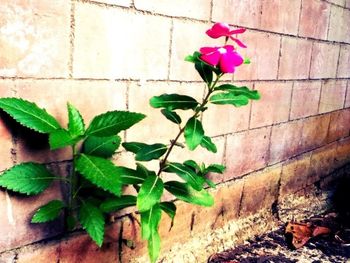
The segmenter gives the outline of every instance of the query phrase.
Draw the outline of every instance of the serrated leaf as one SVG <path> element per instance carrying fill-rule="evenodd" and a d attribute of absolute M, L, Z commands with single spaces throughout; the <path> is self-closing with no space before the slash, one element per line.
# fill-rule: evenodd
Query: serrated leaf
<path fill-rule="evenodd" d="M 22 125 L 26 127 L 34 130 L 40 133 L 51 133 L 57 129 L 61 128 L 59 124 L 55 118 L 46 112 L 46 110 L 39 108 L 36 104 L 22 99 L 16 98 L 0 98 L 0 108 L 10 115 L 13 118 Z"/>
<path fill-rule="evenodd" d="M 122 191 L 122 186 L 120 172 L 114 164 L 110 161 L 103 158 L 82 154 L 77 158 L 75 166 L 77 170 L 83 177 L 98 187 L 102 188 L 104 190 L 116 195 L 116 196 L 120 196 Z"/>
<path fill-rule="evenodd" d="M 163 170 L 166 172 L 175 173 L 178 175 L 196 190 L 200 191 L 203 187 L 204 181 L 205 181 L 203 177 L 197 175 L 195 171 L 194 171 L 190 168 L 180 163 L 177 163 L 173 162 L 171 163 L 167 163 L 166 168 Z"/>
<path fill-rule="evenodd" d="M 201 143 L 200 144 L 201 146 L 211 152 L 215 153 L 217 152 L 217 148 L 215 144 L 212 141 L 210 137 L 206 136 L 205 135 L 202 139 Z"/>
<path fill-rule="evenodd" d="M 161 240 L 158 231 L 154 231 L 156 232 L 152 232 L 150 237 L 148 240 L 148 250 L 151 263 L 155 263 L 159 257 Z"/>
<path fill-rule="evenodd" d="M 91 238 L 95 241 L 98 246 L 101 247 L 103 242 L 104 236 L 104 231 L 105 219 L 101 211 L 95 206 L 92 203 L 88 202 L 83 202 L 79 212 L 79 220 L 82 226 L 87 232 Z"/>
<path fill-rule="evenodd" d="M 218 164 L 212 164 L 208 166 L 205 170 L 205 174 L 207 174 L 209 172 L 217 173 L 221 174 L 225 171 L 226 167 L 224 165 Z"/>
<path fill-rule="evenodd" d="M 135 153 L 135 154 L 144 147 L 148 145 L 147 144 L 138 142 L 124 142 L 126 143 L 122 143 L 122 145 L 125 149 L 126 150 L 130 152 Z"/>
<path fill-rule="evenodd" d="M 116 198 L 108 199 L 101 203 L 100 208 L 102 212 L 108 213 L 120 210 L 124 208 L 136 205 L 136 196 L 128 195 L 123 195 L 123 196 Z"/>
<path fill-rule="evenodd" d="M 191 151 L 195 149 L 201 142 L 204 136 L 204 131 L 201 122 L 197 119 L 193 117 L 190 119 L 189 119 L 185 126 L 184 133 L 185 140 L 188 147 Z"/>
<path fill-rule="evenodd" d="M 145 115 L 138 113 L 123 111 L 110 111 L 95 117 L 90 124 L 85 134 L 89 136 L 96 136 L 103 137 L 112 136 L 117 134 L 121 131 L 129 128 L 140 121 L 145 118 Z"/>
<path fill-rule="evenodd" d="M 191 97 L 186 95 L 172 94 L 163 94 L 159 96 L 155 96 L 150 99 L 150 105 L 155 108 L 165 108 L 169 110 L 170 111 L 178 109 L 185 110 L 191 109 L 195 109 L 198 104 L 199 104 L 195 99 Z"/>
<path fill-rule="evenodd" d="M 30 162 L 26 162 L 15 166 L 4 172 L 2 176 L 0 176 L 0 186 L 16 192 L 29 195 L 33 195 L 38 194 L 44 191 L 51 183 L 56 177 L 49 172 L 44 165 Z"/>
<path fill-rule="evenodd" d="M 161 112 L 167 119 L 176 124 L 181 124 L 182 121 L 181 118 L 176 112 L 168 110 L 169 109 L 162 109 Z"/>
<path fill-rule="evenodd" d="M 66 130 L 62 129 L 58 129 L 49 134 L 49 141 L 50 149 L 53 150 L 66 147 L 72 145 L 76 144 L 80 139 L 80 137 L 72 137 L 70 133 Z"/>
<path fill-rule="evenodd" d="M 167 149 L 167 146 L 163 144 L 157 143 L 158 144 L 147 145 L 142 148 L 136 153 L 135 160 L 140 161 L 148 161 L 159 158 L 166 153 Z"/>
<path fill-rule="evenodd" d="M 65 206 L 65 204 L 60 200 L 52 200 L 45 205 L 40 207 L 33 216 L 31 222 L 34 223 L 42 223 L 51 221 L 57 218 L 62 210 Z"/>
<path fill-rule="evenodd" d="M 139 192 L 137 198 L 137 207 L 139 211 L 140 212 L 144 212 L 150 210 L 155 204 L 159 203 L 161 197 L 163 192 L 164 186 L 163 182 L 160 177 L 159 177 L 155 175 L 150 175 L 142 184 Z"/>
<path fill-rule="evenodd" d="M 120 174 L 120 179 L 123 185 L 134 185 L 143 183 L 147 177 L 144 173 L 139 171 L 124 167 L 118 167 L 117 165 L 118 174 Z"/>
<path fill-rule="evenodd" d="M 213 77 L 213 75 L 212 68 L 203 62 L 202 61 L 198 61 L 196 62 L 195 63 L 195 68 L 200 75 L 204 82 L 207 83 L 208 86 L 211 85 Z"/>
<path fill-rule="evenodd" d="M 245 86 L 241 87 L 238 87 L 234 85 L 230 84 L 225 84 L 221 85 L 214 89 L 217 91 L 226 91 L 236 95 L 236 96 L 241 95 L 253 100 L 257 100 L 260 99 L 260 95 L 258 91 L 254 90 L 250 90 L 249 88 Z"/>
<path fill-rule="evenodd" d="M 158 203 L 157 205 L 152 206 L 149 210 L 141 213 L 141 235 L 142 239 L 146 240 L 150 238 L 151 233 L 157 230 L 161 219 L 161 216 L 162 212 Z"/>
<path fill-rule="evenodd" d="M 201 191 L 197 191 L 195 190 L 190 186 L 185 183 L 183 183 L 175 181 L 169 181 L 165 183 L 164 184 L 165 189 L 179 199 L 186 202 L 202 206 L 211 207 L 214 203 L 214 199 L 206 190 L 202 189 Z"/>
<path fill-rule="evenodd" d="M 113 157 L 112 156 L 119 147 L 121 142 L 121 140 L 120 136 L 116 135 L 115 136 L 103 137 L 89 136 L 84 142 L 84 147 L 83 145 L 84 153 L 90 155 L 98 156 L 102 157 L 107 158 Z"/>
<path fill-rule="evenodd" d="M 85 131 L 85 126 L 84 121 L 80 113 L 74 106 L 69 103 L 67 103 L 68 117 L 68 130 L 72 137 L 77 137 L 83 135 Z"/>
<path fill-rule="evenodd" d="M 226 92 L 224 93 L 218 93 L 211 96 L 209 100 L 211 103 L 221 105 L 225 105 L 229 104 L 237 107 L 247 105 L 248 103 L 248 99 L 246 96 L 242 95 L 236 95 L 236 93 L 234 92 Z"/>
<path fill-rule="evenodd" d="M 176 213 L 176 205 L 172 202 L 161 202 L 160 205 L 160 207 L 172 220 L 173 221 L 175 217 Z"/>

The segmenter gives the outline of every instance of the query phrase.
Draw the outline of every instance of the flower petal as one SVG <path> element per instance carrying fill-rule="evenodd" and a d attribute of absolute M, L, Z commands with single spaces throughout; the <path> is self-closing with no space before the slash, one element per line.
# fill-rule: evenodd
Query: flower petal
<path fill-rule="evenodd" d="M 229 35 L 237 34 L 241 34 L 245 32 L 247 30 L 244 28 L 238 28 L 240 29 L 233 30 L 229 32 L 231 34 Z"/>
<path fill-rule="evenodd" d="M 238 39 L 231 36 L 230 35 L 230 39 L 237 43 L 240 47 L 245 48 L 247 48 L 247 46 Z"/>
<path fill-rule="evenodd" d="M 212 27 L 212 28 L 206 31 L 206 34 L 210 37 L 215 39 L 224 36 L 230 36 L 230 28 L 228 24 L 224 23 L 215 23 Z"/>
<path fill-rule="evenodd" d="M 232 73 L 235 71 L 235 67 L 240 65 L 242 64 L 244 60 L 243 59 L 237 52 L 233 51 L 229 51 L 226 53 L 221 55 L 220 62 L 219 66 L 220 66 L 221 71 L 225 73 Z"/>
<path fill-rule="evenodd" d="M 219 49 L 216 47 L 201 47 L 203 48 L 199 48 L 201 49 L 199 50 L 201 54 L 205 54 L 217 51 Z"/>

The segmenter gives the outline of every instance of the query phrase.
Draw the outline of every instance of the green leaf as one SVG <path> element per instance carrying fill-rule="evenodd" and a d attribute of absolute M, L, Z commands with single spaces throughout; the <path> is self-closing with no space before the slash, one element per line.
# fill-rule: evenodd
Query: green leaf
<path fill-rule="evenodd" d="M 196 63 L 195 61 L 195 68 L 200 75 L 203 80 L 209 85 L 207 86 L 211 85 L 213 77 L 212 68 L 208 65 L 201 61 L 197 61 Z"/>
<path fill-rule="evenodd" d="M 135 153 L 135 154 L 144 147 L 148 145 L 147 144 L 138 142 L 125 142 L 127 143 L 122 143 L 122 145 L 125 149 L 126 150 L 130 152 Z"/>
<path fill-rule="evenodd" d="M 169 181 L 164 184 L 165 189 L 175 196 L 179 199 L 186 202 L 202 206 L 210 207 L 214 204 L 214 200 L 213 198 L 206 190 L 202 189 L 201 191 L 197 191 L 195 190 L 190 186 L 185 183 L 183 183 L 175 181 Z"/>
<path fill-rule="evenodd" d="M 246 64 L 250 64 L 251 62 L 252 61 L 248 58 L 244 58 L 244 62 L 242 63 Z"/>
<path fill-rule="evenodd" d="M 0 108 L 6 112 L 18 122 L 22 125 L 26 127 L 34 130 L 40 133 L 51 133 L 57 129 L 61 128 L 59 124 L 55 118 L 47 113 L 45 109 L 41 109 L 35 104 L 31 102 L 22 99 L 16 98 L 0 98 Z"/>
<path fill-rule="evenodd" d="M 101 203 L 100 207 L 101 211 L 108 213 L 120 210 L 124 208 L 136 205 L 136 196 L 128 195 L 124 195 L 118 198 L 108 199 Z"/>
<path fill-rule="evenodd" d="M 154 231 L 156 232 L 152 232 L 150 237 L 148 240 L 148 250 L 151 263 L 155 263 L 159 257 L 161 240 L 158 231 Z"/>
<path fill-rule="evenodd" d="M 80 137 L 72 137 L 70 133 L 67 130 L 63 129 L 58 129 L 49 134 L 49 141 L 50 149 L 53 150 L 66 147 L 77 143 L 80 139 Z"/>
<path fill-rule="evenodd" d="M 167 149 L 167 146 L 163 144 L 157 143 L 158 144 L 147 145 L 145 146 L 136 153 L 135 159 L 138 161 L 148 161 L 159 158 L 166 153 Z"/>
<path fill-rule="evenodd" d="M 251 90 L 247 87 L 246 86 L 240 87 L 235 86 L 231 84 L 225 84 L 221 85 L 214 89 L 217 91 L 227 91 L 236 95 L 236 96 L 241 95 L 253 100 L 257 100 L 260 99 L 260 95 L 258 91 L 254 90 Z"/>
<path fill-rule="evenodd" d="M 163 182 L 162 182 L 161 178 L 155 175 L 150 175 L 142 184 L 139 192 L 137 198 L 137 207 L 139 211 L 140 212 L 144 212 L 151 209 L 155 204 L 159 203 L 161 197 L 163 192 L 164 186 Z"/>
<path fill-rule="evenodd" d="M 226 93 L 221 93 L 215 94 L 210 97 L 209 101 L 214 104 L 225 105 L 229 104 L 237 107 L 247 105 L 248 103 L 248 99 L 246 96 L 242 95 L 236 95 L 236 93 L 234 92 L 224 92 Z"/>
<path fill-rule="evenodd" d="M 200 61 L 199 56 L 200 58 L 201 53 L 200 55 L 200 52 L 196 51 L 192 54 L 194 55 L 190 55 L 186 56 L 184 60 L 188 62 L 194 63 Z"/>
<path fill-rule="evenodd" d="M 202 139 L 201 143 L 199 144 L 204 148 L 205 148 L 209 151 L 215 153 L 217 152 L 217 148 L 215 144 L 212 141 L 210 137 L 206 136 L 205 135 Z"/>
<path fill-rule="evenodd" d="M 68 130 L 71 136 L 74 137 L 82 136 L 84 134 L 85 130 L 85 126 L 84 121 L 80 113 L 74 106 L 69 103 L 67 103 L 68 115 L 69 122 L 68 123 Z"/>
<path fill-rule="evenodd" d="M 227 168 L 223 165 L 219 164 L 212 164 L 208 166 L 205 170 L 205 174 L 209 173 L 210 172 L 222 174 L 225 170 Z"/>
<path fill-rule="evenodd" d="M 30 162 L 26 162 L 15 166 L 4 172 L 2 176 L 0 176 L 0 186 L 16 192 L 29 195 L 33 195 L 38 194 L 44 191 L 51 183 L 56 177 L 49 172 L 44 165 Z"/>
<path fill-rule="evenodd" d="M 162 109 L 161 112 L 167 119 L 176 124 L 181 124 L 182 121 L 181 118 L 176 112 L 168 110 L 169 109 Z"/>
<path fill-rule="evenodd" d="M 51 221 L 57 218 L 62 210 L 65 206 L 65 204 L 60 200 L 52 200 L 45 205 L 40 207 L 36 212 L 32 218 L 31 223 L 42 223 L 46 222 Z"/>
<path fill-rule="evenodd" d="M 84 141 L 84 153 L 91 155 L 98 156 L 106 158 L 110 158 L 120 146 L 121 140 L 120 136 L 116 135 L 113 136 L 106 137 L 102 137 L 90 136 Z"/>
<path fill-rule="evenodd" d="M 144 182 L 147 177 L 147 175 L 137 170 L 136 171 L 132 169 L 124 167 L 116 167 L 119 175 L 120 175 L 120 179 L 123 185 L 129 185 L 140 184 Z"/>
<path fill-rule="evenodd" d="M 205 180 L 208 186 L 212 188 L 216 188 L 216 186 L 214 182 L 207 178 L 205 178 Z"/>
<path fill-rule="evenodd" d="M 191 168 L 195 171 L 200 171 L 200 168 L 198 164 L 193 160 L 186 160 L 183 164 Z"/>
<path fill-rule="evenodd" d="M 204 131 L 201 122 L 197 119 L 193 117 L 187 121 L 185 128 L 184 133 L 185 140 L 187 145 L 190 150 L 194 150 L 201 142 L 204 136 Z"/>
<path fill-rule="evenodd" d="M 88 202 L 83 202 L 79 212 L 79 220 L 82 226 L 87 232 L 91 238 L 95 241 L 98 246 L 101 247 L 103 242 L 104 236 L 104 231 L 105 219 L 101 211 L 95 206 L 92 203 Z"/>
<path fill-rule="evenodd" d="M 176 214 L 176 205 L 172 202 L 161 202 L 160 204 L 160 208 L 166 213 L 167 213 L 170 218 L 171 218 L 173 222 Z"/>
<path fill-rule="evenodd" d="M 86 131 L 86 135 L 91 136 L 91 135 L 96 136 L 103 137 L 117 135 L 120 131 L 125 130 L 129 128 L 140 121 L 145 118 L 145 115 L 138 113 L 129 112 L 125 111 L 112 111 L 96 116 L 92 121 Z"/>
<path fill-rule="evenodd" d="M 142 239 L 146 240 L 150 238 L 152 232 L 157 231 L 161 218 L 162 211 L 161 210 L 159 204 L 155 204 L 157 205 L 152 206 L 149 210 L 141 213 L 141 233 Z"/>
<path fill-rule="evenodd" d="M 191 109 L 195 109 L 196 107 L 199 103 L 193 98 L 189 96 L 176 94 L 163 94 L 159 96 L 155 96 L 150 99 L 150 105 L 155 108 L 165 108 L 169 110 L 170 111 L 178 109 L 185 110 Z"/>
<path fill-rule="evenodd" d="M 122 191 L 122 185 L 120 176 L 120 172 L 117 168 L 111 161 L 98 157 L 82 154 L 77 158 L 75 166 L 78 172 L 80 172 L 83 177 L 104 190 L 116 195 L 116 196 L 120 196 Z"/>
<path fill-rule="evenodd" d="M 175 173 L 178 175 L 196 190 L 200 191 L 203 187 L 204 181 L 205 181 L 203 177 L 199 176 L 198 177 L 195 171 L 194 171 L 190 168 L 180 163 L 177 163 L 173 162 L 171 163 L 167 163 L 167 167 L 163 170 L 166 172 Z"/>

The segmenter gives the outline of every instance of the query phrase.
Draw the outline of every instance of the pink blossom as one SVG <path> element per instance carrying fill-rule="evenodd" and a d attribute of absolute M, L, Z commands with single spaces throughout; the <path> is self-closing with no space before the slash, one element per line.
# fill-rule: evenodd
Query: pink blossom
<path fill-rule="evenodd" d="M 245 32 L 247 30 L 243 28 L 241 28 L 234 30 L 230 30 L 230 28 L 228 24 L 224 23 L 215 23 L 212 27 L 212 28 L 206 31 L 206 34 L 210 37 L 216 39 L 223 36 L 227 38 L 229 38 L 238 44 L 240 47 L 245 48 L 246 48 L 246 45 L 245 45 L 238 39 L 232 36 L 233 35 L 237 34 L 241 34 Z"/>
<path fill-rule="evenodd" d="M 244 60 L 243 59 L 234 49 L 235 48 L 231 45 L 226 45 L 222 47 L 202 47 L 200 50 L 201 55 L 200 58 L 203 61 L 213 66 L 219 66 L 221 72 L 226 73 L 232 73 L 235 71 L 235 67 L 236 67 L 242 64 Z"/>

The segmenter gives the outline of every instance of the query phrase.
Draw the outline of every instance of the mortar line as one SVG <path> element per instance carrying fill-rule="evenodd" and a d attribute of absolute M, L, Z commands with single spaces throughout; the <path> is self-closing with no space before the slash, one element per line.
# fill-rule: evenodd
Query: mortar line
<path fill-rule="evenodd" d="M 329 40 L 329 35 L 331 24 L 331 20 L 332 8 L 333 10 L 332 5 L 330 5 L 330 10 L 328 18 L 327 31 L 326 39 Z"/>
<path fill-rule="evenodd" d="M 69 66 L 68 64 L 69 72 L 69 78 L 72 79 L 73 77 L 73 73 L 74 67 L 73 69 L 74 59 L 74 51 L 75 29 L 75 0 L 71 0 L 70 21 L 70 30 L 69 39 L 70 43 Z"/>
<path fill-rule="evenodd" d="M 337 61 L 336 72 L 335 76 L 337 80 L 338 77 L 338 74 L 340 62 L 340 54 L 342 49 L 342 45 L 340 43 L 339 48 L 338 57 Z"/>
<path fill-rule="evenodd" d="M 323 85 L 324 87 L 325 82 L 322 81 L 321 83 L 320 94 L 318 104 L 318 108 L 317 113 L 321 112 L 320 111 L 320 108 L 322 97 Z"/>
<path fill-rule="evenodd" d="M 308 74 L 308 79 L 311 79 L 311 71 L 313 63 L 312 64 L 313 60 L 313 55 L 315 42 L 312 42 L 311 53 L 309 65 Z"/>
<path fill-rule="evenodd" d="M 297 36 L 301 37 L 300 36 L 300 30 L 301 18 L 303 7 L 303 1 L 305 0 L 301 0 L 300 5 L 299 12 L 298 25 L 297 32 Z"/>
<path fill-rule="evenodd" d="M 169 35 L 170 38 L 169 41 L 168 60 L 168 71 L 167 78 L 168 82 L 170 80 L 171 68 L 172 55 L 173 39 L 174 26 L 174 22 L 172 18 L 171 21 L 171 23 Z"/>
<path fill-rule="evenodd" d="M 278 66 L 277 71 L 277 75 L 276 79 L 278 80 L 280 77 L 280 73 L 279 75 L 280 71 L 280 67 L 282 52 L 282 43 L 283 37 L 280 37 L 280 43 L 279 50 L 278 63 L 277 61 Z"/>
<path fill-rule="evenodd" d="M 293 99 L 295 84 L 295 82 L 292 82 L 292 86 L 290 98 L 290 104 L 288 117 L 288 121 L 291 121 L 291 115 Z"/>
<path fill-rule="evenodd" d="M 213 12 L 214 4 L 214 0 L 211 0 L 210 5 L 209 20 L 208 22 L 211 23 L 213 20 Z"/>

